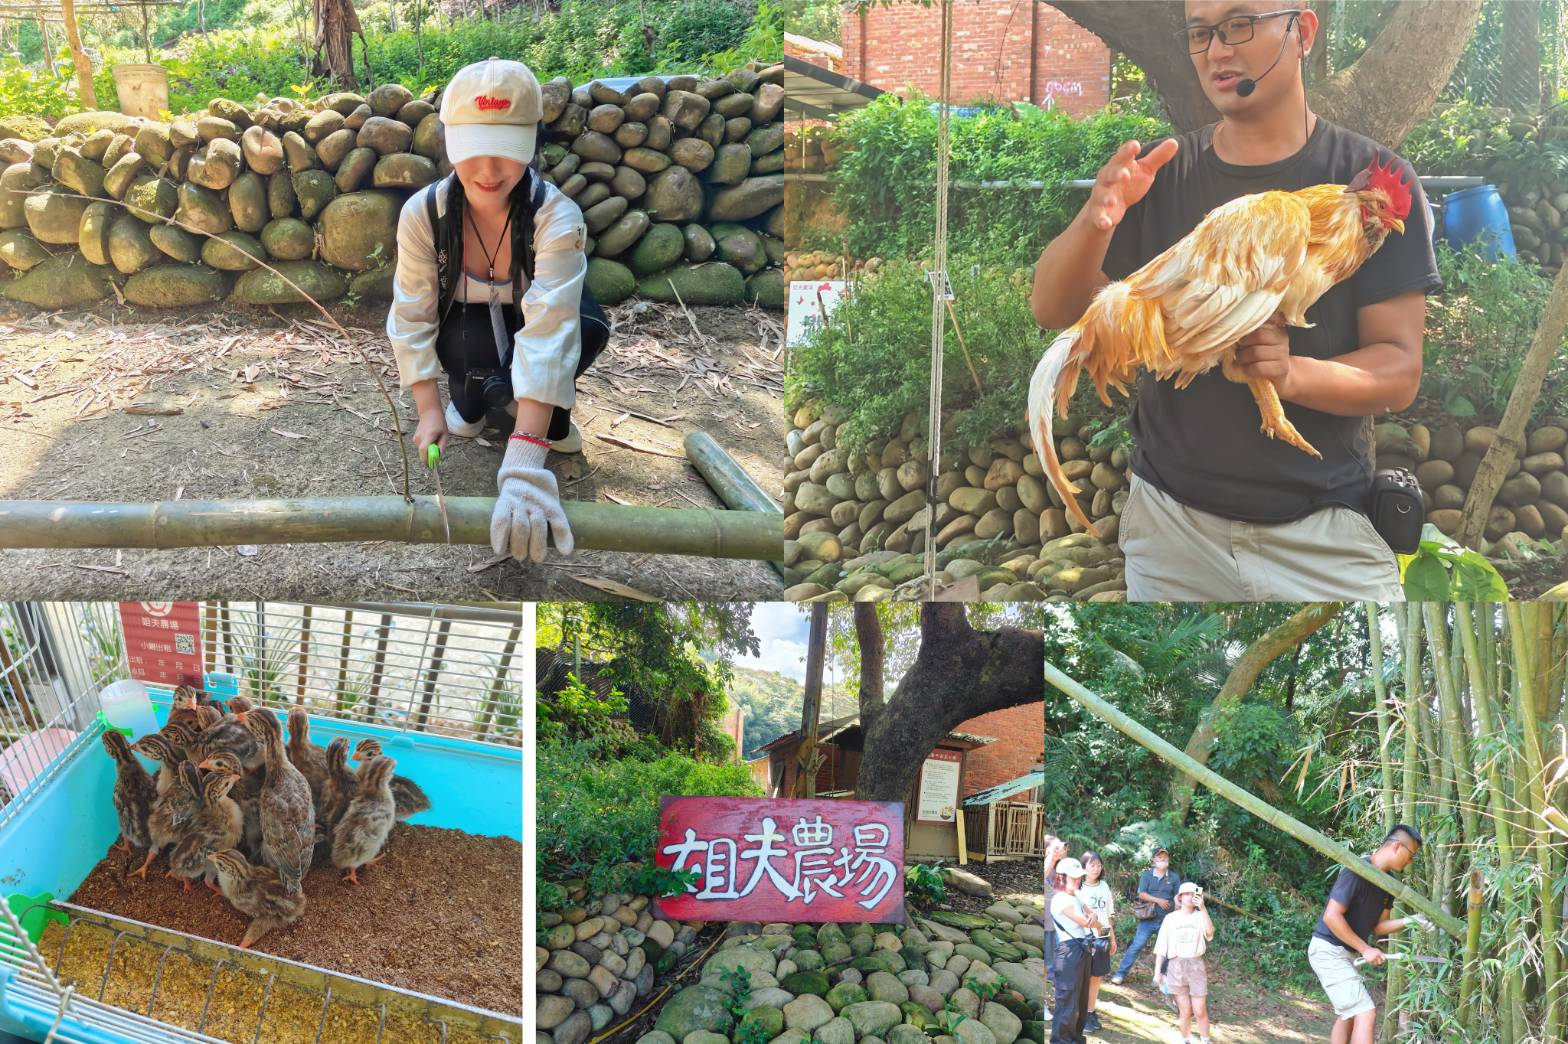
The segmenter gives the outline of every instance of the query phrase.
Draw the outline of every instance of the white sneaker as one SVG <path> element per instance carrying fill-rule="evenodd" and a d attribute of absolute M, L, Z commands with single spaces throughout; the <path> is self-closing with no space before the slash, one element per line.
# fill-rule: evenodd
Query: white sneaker
<path fill-rule="evenodd" d="M 583 436 L 574 421 L 569 421 L 569 433 L 562 439 L 554 442 L 551 447 L 555 452 L 565 454 L 575 454 L 583 452 Z"/>
<path fill-rule="evenodd" d="M 448 401 L 444 413 L 446 425 L 450 433 L 461 437 L 470 438 L 478 436 L 485 426 L 483 416 L 476 422 L 465 422 L 452 403 Z"/>

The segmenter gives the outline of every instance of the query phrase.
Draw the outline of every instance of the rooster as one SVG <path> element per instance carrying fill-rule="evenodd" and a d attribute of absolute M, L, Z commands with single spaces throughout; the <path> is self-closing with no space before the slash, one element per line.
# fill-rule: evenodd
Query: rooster
<path fill-rule="evenodd" d="M 1108 407 L 1107 384 L 1125 394 L 1141 368 L 1182 388 L 1218 363 L 1227 379 L 1247 384 L 1258 406 L 1264 432 L 1316 457 L 1322 456 L 1288 421 L 1273 382 L 1245 377 L 1235 360 L 1236 342 L 1266 324 L 1311 327 L 1304 314 L 1329 288 L 1352 275 L 1383 243 L 1391 229 L 1402 234 L 1412 195 L 1391 161 L 1387 168 L 1375 160 L 1347 185 L 1321 184 L 1296 191 L 1269 191 L 1236 198 L 1212 210 L 1195 229 L 1123 281 L 1104 286 L 1079 321 L 1058 335 L 1035 369 L 1028 394 L 1028 419 L 1036 450 L 1051 481 L 1073 517 L 1093 536 L 1101 536 L 1084 512 L 1055 452 L 1051 417 L 1053 401 L 1064 416 L 1084 370 Z"/>

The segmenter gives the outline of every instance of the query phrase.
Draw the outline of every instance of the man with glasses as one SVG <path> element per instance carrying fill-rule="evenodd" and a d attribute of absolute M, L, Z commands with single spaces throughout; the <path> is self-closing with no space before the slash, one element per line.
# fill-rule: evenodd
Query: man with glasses
<path fill-rule="evenodd" d="M 1390 920 L 1393 899 L 1389 893 L 1345 867 L 1340 870 L 1309 944 L 1308 959 L 1335 1010 L 1336 1018 L 1331 1037 L 1332 1044 L 1373 1044 L 1376 1027 L 1376 1006 L 1354 963 L 1357 957 L 1374 966 L 1384 964 L 1385 954 L 1369 941 L 1375 935 L 1385 935 L 1411 925 L 1430 927 L 1428 920 L 1420 914 Z M 1384 873 L 1399 873 L 1409 866 L 1424 842 L 1413 827 L 1401 824 L 1394 827 L 1366 861 Z"/>
<path fill-rule="evenodd" d="M 1302 70 L 1319 33 L 1315 13 L 1279 1 L 1187 0 L 1187 25 L 1170 43 L 1187 50 L 1206 96 L 1220 114 L 1219 122 L 1145 148 L 1127 141 L 1101 170 L 1089 198 L 1071 224 L 1041 253 L 1030 304 L 1042 327 L 1063 328 L 1077 320 L 1100 288 L 1135 271 L 1184 237 L 1214 208 L 1241 195 L 1349 182 L 1375 159 L 1392 163 L 1411 190 L 1412 204 L 1403 235 L 1392 235 L 1355 275 L 1327 291 L 1307 314 L 1311 329 L 1265 325 L 1238 341 L 1237 362 L 1245 378 L 1272 380 L 1300 433 L 1324 454 L 1317 459 L 1259 432 L 1257 408 L 1247 386 L 1227 379 L 1217 367 L 1184 387 L 1143 375 L 1128 425 L 1136 438 L 1132 485 L 1118 525 L 1129 598 L 1137 600 L 1297 600 L 1402 598 L 1395 557 L 1366 516 L 1372 476 L 1364 420 L 1411 404 L 1419 388 L 1426 294 L 1440 286 L 1425 199 L 1410 165 L 1371 140 L 1318 118 L 1308 108 Z"/>

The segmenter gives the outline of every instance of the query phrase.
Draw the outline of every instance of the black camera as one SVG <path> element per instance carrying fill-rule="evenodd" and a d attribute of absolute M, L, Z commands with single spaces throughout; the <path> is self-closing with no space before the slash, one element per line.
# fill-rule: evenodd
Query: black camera
<path fill-rule="evenodd" d="M 510 371 L 502 369 L 478 369 L 470 368 L 465 374 L 465 381 L 470 394 L 477 392 L 487 406 L 492 409 L 505 409 L 514 399 Z"/>

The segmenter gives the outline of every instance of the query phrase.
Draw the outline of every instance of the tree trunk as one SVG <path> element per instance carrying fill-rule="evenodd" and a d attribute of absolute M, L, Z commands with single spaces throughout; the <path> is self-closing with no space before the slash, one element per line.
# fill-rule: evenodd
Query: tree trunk
<path fill-rule="evenodd" d="M 1347 848 L 1193 760 L 1180 750 L 1118 709 L 1108 700 L 1092 692 L 1047 662 L 1043 667 L 1044 679 L 1106 723 L 1146 748 L 1166 762 L 1262 820 L 1387 891 L 1397 901 L 1413 907 L 1454 938 L 1463 939 L 1465 932 L 1464 924 L 1426 896 L 1391 875 L 1381 872 Z"/>
<path fill-rule="evenodd" d="M 1356 62 L 1316 85 L 1308 93 L 1312 109 L 1323 117 L 1392 148 L 1429 112 L 1459 61 L 1479 15 L 1482 0 L 1460 0 L 1439 4 L 1418 0 L 1403 0 L 1370 46 Z M 1096 0 L 1050 0 L 1069 18 L 1102 38 L 1110 48 L 1127 54 L 1147 75 L 1178 133 L 1212 123 L 1219 117 L 1203 93 L 1190 57 L 1179 44 L 1185 17 L 1181 0 L 1106 5 Z"/>
<path fill-rule="evenodd" d="M 1483 458 L 1467 494 L 1457 541 L 1468 547 L 1479 547 L 1494 500 L 1506 477 L 1510 464 L 1523 450 L 1526 425 L 1538 399 L 1548 370 L 1553 360 L 1561 350 L 1568 327 L 1568 265 L 1564 265 L 1558 272 L 1543 315 L 1510 396 L 1495 439 Z"/>
<path fill-rule="evenodd" d="M 797 798 L 816 798 L 816 775 L 820 765 L 820 756 L 817 750 L 823 674 L 825 665 L 827 628 L 827 606 L 825 602 L 817 602 L 811 608 L 806 670 L 804 682 L 801 728 L 801 742 L 797 751 L 797 773 L 793 796 Z"/>
<path fill-rule="evenodd" d="M 957 725 L 980 714 L 1043 700 L 1044 643 L 1041 631 L 1007 627 L 985 632 L 971 627 L 962 603 L 928 603 L 921 605 L 921 644 L 914 663 L 900 680 L 891 697 L 866 720 L 867 705 L 863 693 L 862 720 L 865 743 L 856 789 L 859 800 L 902 801 L 915 779 L 927 754 Z"/>
<path fill-rule="evenodd" d="M 1220 691 L 1210 705 L 1204 709 L 1187 745 L 1185 755 L 1200 765 L 1205 765 L 1217 741 L 1217 729 L 1222 720 L 1238 706 L 1266 666 L 1332 620 L 1341 608 L 1338 603 L 1315 603 L 1303 607 L 1288 619 L 1253 642 L 1233 667 Z M 1195 782 L 1186 775 L 1178 775 L 1172 783 L 1170 800 L 1178 822 L 1184 821 L 1193 796 Z"/>
<path fill-rule="evenodd" d="M 331 77 L 341 89 L 355 91 L 359 85 L 353 69 L 352 48 L 352 37 L 362 32 L 351 0 L 312 0 L 312 10 L 315 27 L 313 69 L 314 75 Z"/>
<path fill-rule="evenodd" d="M 1542 41 L 1541 36 L 1541 0 L 1511 0 L 1502 5 L 1502 59 L 1500 65 L 1501 82 L 1496 103 L 1518 113 L 1527 114 L 1537 111 L 1541 102 Z"/>
<path fill-rule="evenodd" d="M 61 0 L 64 29 L 75 67 L 81 102 L 86 110 L 96 110 L 98 106 L 93 81 L 91 65 L 82 47 L 75 13 L 74 0 Z"/>

